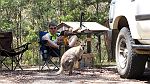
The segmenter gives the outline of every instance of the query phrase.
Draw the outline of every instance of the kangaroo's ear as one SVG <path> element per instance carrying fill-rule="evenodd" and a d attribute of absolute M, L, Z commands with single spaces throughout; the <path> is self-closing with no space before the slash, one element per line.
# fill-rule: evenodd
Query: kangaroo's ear
<path fill-rule="evenodd" d="M 87 37 L 84 41 L 85 45 L 87 42 Z"/>
<path fill-rule="evenodd" d="M 81 41 L 79 40 L 78 41 L 81 45 Z"/>
<path fill-rule="evenodd" d="M 80 45 L 82 46 L 86 46 L 86 42 L 85 41 L 81 41 Z"/>

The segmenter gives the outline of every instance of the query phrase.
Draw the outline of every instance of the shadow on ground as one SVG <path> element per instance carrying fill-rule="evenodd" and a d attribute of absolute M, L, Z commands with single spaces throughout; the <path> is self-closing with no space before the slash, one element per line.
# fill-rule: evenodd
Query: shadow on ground
<path fill-rule="evenodd" d="M 67 83 L 78 82 L 82 83 L 82 84 L 86 82 L 87 83 L 99 83 L 104 82 L 113 83 L 117 84 L 116 83 L 128 82 L 135 83 L 135 82 L 142 83 L 150 83 L 150 70 L 145 70 L 145 72 L 142 78 L 137 80 L 135 79 L 124 79 L 120 78 L 120 77 L 117 73 L 115 66 L 109 66 L 105 67 L 91 69 L 75 70 L 73 75 L 71 76 L 70 77 L 66 71 L 65 74 L 59 75 L 57 75 L 53 74 L 57 71 L 53 70 L 54 71 L 50 70 L 27 70 L 19 71 L 21 70 L 15 71 L 0 71 L 0 81 L 1 79 L 6 80 L 11 82 L 9 83 L 34 83 L 38 84 L 43 83 L 41 84 L 54 83 Z"/>

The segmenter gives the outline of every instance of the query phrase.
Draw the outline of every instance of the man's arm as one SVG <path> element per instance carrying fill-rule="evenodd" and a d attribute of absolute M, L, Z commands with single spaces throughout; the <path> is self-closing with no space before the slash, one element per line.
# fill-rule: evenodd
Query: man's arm
<path fill-rule="evenodd" d="M 78 39 L 79 38 L 75 35 L 73 35 L 69 40 L 69 47 L 71 47 L 75 46 L 76 43 Z"/>
<path fill-rule="evenodd" d="M 56 48 L 59 48 L 59 45 L 56 45 L 58 44 L 50 40 L 49 36 L 47 34 L 42 37 L 43 40 L 47 40 L 48 41 L 47 45 L 48 43 L 48 46 Z"/>

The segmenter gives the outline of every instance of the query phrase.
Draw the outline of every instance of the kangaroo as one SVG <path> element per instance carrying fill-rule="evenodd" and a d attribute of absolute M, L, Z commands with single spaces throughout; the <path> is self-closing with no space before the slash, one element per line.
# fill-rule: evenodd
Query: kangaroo
<path fill-rule="evenodd" d="M 76 61 L 80 61 L 82 59 L 82 55 L 84 52 L 85 43 L 83 42 L 81 42 L 81 44 L 79 46 L 73 47 L 69 49 L 63 54 L 61 59 L 60 68 L 58 72 L 56 74 L 58 75 L 62 73 L 63 73 L 64 70 L 68 70 L 69 71 L 69 75 L 72 75 L 72 72 L 74 64 Z"/>

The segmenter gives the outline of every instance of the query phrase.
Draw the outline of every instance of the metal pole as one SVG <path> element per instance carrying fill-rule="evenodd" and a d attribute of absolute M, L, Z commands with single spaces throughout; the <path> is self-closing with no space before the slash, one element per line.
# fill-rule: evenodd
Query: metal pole
<path fill-rule="evenodd" d="M 81 11 L 80 18 L 80 28 L 82 28 L 82 27 L 83 23 L 82 25 L 84 13 L 85 12 Z"/>
<path fill-rule="evenodd" d="M 99 57 L 100 65 L 102 65 L 101 62 L 101 34 L 98 34 L 98 53 Z"/>
<path fill-rule="evenodd" d="M 91 53 L 91 33 L 89 34 L 87 34 L 87 39 L 88 37 L 87 44 L 87 53 Z"/>
<path fill-rule="evenodd" d="M 1 12 L 2 14 L 1 8 L 2 10 L 1 1 L 1 0 L 0 1 L 0 15 L 2 15 Z M 0 64 L 0 70 L 2 70 L 2 61 Z M 1 20 L 2 16 L 0 16 L 0 24 L 2 21 Z M 2 59 L 2 56 L 0 56 L 0 59 Z M 2 47 L 0 44 L 0 49 Z M 1 24 L 0 26 L 1 27 Z M 1 32 L 1 29 L 0 30 Z"/>

